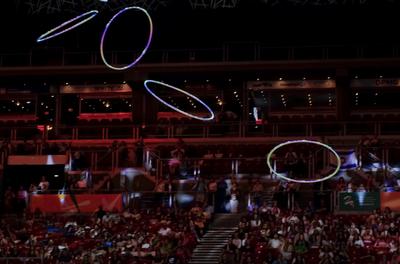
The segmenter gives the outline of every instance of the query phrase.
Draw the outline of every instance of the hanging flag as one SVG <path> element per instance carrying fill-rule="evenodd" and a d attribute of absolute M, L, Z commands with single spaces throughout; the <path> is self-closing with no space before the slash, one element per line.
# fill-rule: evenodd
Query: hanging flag
<path fill-rule="evenodd" d="M 340 170 L 341 171 L 351 170 L 357 168 L 357 166 L 358 162 L 356 153 L 354 149 L 336 149 L 335 151 L 337 152 L 340 157 L 341 161 L 341 165 Z M 337 160 L 335 156 L 331 153 L 329 153 L 329 157 L 330 165 L 334 167 L 336 167 Z"/>

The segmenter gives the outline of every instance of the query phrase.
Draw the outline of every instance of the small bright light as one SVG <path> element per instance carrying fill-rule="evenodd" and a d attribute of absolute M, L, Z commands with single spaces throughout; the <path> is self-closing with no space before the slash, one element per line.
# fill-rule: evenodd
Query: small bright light
<path fill-rule="evenodd" d="M 255 80 L 260 81 L 260 79 L 258 78 Z"/>
<path fill-rule="evenodd" d="M 281 81 L 284 79 L 281 77 L 278 79 Z"/>
<path fill-rule="evenodd" d="M 30 101 L 26 101 L 26 104 L 30 104 L 32 102 Z"/>
<path fill-rule="evenodd" d="M 107 102 L 105 105 L 106 108 L 109 108 L 110 106 L 111 105 Z"/>
<path fill-rule="evenodd" d="M 303 80 L 306 80 L 306 77 L 303 77 Z"/>
<path fill-rule="evenodd" d="M 353 78 L 358 79 L 359 77 L 357 75 Z"/>
<path fill-rule="evenodd" d="M 69 85 L 68 81 L 67 83 L 66 81 L 65 85 Z"/>
<path fill-rule="evenodd" d="M 380 74 L 379 78 L 383 78 L 382 74 L 381 76 Z"/>
<path fill-rule="evenodd" d="M 332 78 L 329 76 L 326 78 L 329 80 Z"/>
<path fill-rule="evenodd" d="M 19 100 L 18 102 L 17 100 L 16 105 L 19 106 L 20 104 Z"/>
<path fill-rule="evenodd" d="M 55 174 L 54 177 L 57 178 L 60 176 L 57 174 Z"/>

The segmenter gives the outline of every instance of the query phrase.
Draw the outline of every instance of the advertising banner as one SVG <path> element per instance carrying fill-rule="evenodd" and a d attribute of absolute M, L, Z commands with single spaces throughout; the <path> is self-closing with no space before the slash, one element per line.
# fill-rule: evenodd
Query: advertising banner
<path fill-rule="evenodd" d="M 247 83 L 248 89 L 253 90 L 277 89 L 328 89 L 326 88 L 332 89 L 336 88 L 336 80 L 293 80 L 285 81 L 252 81 Z"/>
<path fill-rule="evenodd" d="M 355 79 L 351 81 L 351 85 L 350 86 L 354 88 L 367 88 L 392 87 L 400 87 L 400 79 L 389 79 L 379 78 L 377 79 Z"/>
<path fill-rule="evenodd" d="M 400 212 L 400 193 L 398 192 L 383 192 L 379 195 L 381 195 L 381 209 L 388 207 L 393 211 Z"/>
<path fill-rule="evenodd" d="M 366 212 L 370 212 L 376 209 L 380 209 L 380 192 L 341 192 L 339 194 L 339 211 L 350 211 L 359 212 L 363 211 Z"/>
<path fill-rule="evenodd" d="M 37 209 L 45 213 L 76 213 L 77 211 L 76 207 L 69 194 L 34 194 L 30 196 L 29 209 L 33 212 Z M 75 195 L 76 201 L 79 207 L 81 213 L 92 213 L 98 210 L 99 206 L 102 206 L 105 211 L 116 211 L 120 212 L 123 210 L 122 199 L 122 194 L 108 194 L 90 195 L 78 194 L 80 195 Z"/>
<path fill-rule="evenodd" d="M 69 85 L 61 86 L 60 89 L 60 93 L 63 94 L 69 94 L 73 93 L 73 94 L 77 93 L 81 94 L 90 93 L 128 93 L 132 92 L 132 91 L 131 87 L 127 84 L 110 84 L 108 85 Z"/>
<path fill-rule="evenodd" d="M 38 155 L 34 156 L 30 155 L 15 155 L 17 156 L 10 155 L 8 158 L 8 165 L 63 165 L 67 163 L 68 161 L 68 156 L 66 155 Z"/>

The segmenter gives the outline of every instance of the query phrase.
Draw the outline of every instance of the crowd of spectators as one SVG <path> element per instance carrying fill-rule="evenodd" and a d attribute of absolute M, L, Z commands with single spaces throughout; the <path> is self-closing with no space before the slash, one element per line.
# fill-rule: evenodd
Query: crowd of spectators
<path fill-rule="evenodd" d="M 186 210 L 176 210 L 164 207 L 159 207 L 153 210 L 127 210 L 121 213 L 115 212 L 106 212 L 100 207 L 97 212 L 92 215 L 45 215 L 38 211 L 27 215 L 19 220 L 3 218 L 0 222 L 0 259 L 6 257 L 10 258 L 15 257 L 21 258 L 25 257 L 38 258 L 37 263 L 63 263 L 144 263 L 148 264 L 159 263 L 181 264 L 188 263 L 192 251 L 195 247 L 199 239 L 205 232 L 211 217 L 199 205 Z"/>
<path fill-rule="evenodd" d="M 368 215 L 335 215 L 325 212 L 317 212 L 310 209 L 299 209 L 288 211 L 282 210 L 275 205 L 269 207 L 265 202 L 262 206 L 253 208 L 241 220 L 237 231 L 229 241 L 221 258 L 221 264 L 289 264 L 308 263 L 328 264 L 363 263 L 396 264 L 400 263 L 400 238 L 399 234 L 400 217 L 387 208 L 383 211 L 377 210 L 373 213 Z"/>

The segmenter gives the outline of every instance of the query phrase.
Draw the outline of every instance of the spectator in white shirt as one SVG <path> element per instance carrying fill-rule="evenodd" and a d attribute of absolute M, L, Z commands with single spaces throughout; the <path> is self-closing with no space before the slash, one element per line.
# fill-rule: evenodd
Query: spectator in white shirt
<path fill-rule="evenodd" d="M 158 234 L 160 234 L 162 236 L 167 236 L 171 233 L 171 229 L 170 228 L 166 226 L 163 226 L 159 229 Z"/>
<path fill-rule="evenodd" d="M 279 249 L 282 245 L 282 241 L 279 239 L 278 234 L 275 234 L 273 238 L 269 240 L 269 246 L 274 249 Z"/>

